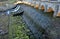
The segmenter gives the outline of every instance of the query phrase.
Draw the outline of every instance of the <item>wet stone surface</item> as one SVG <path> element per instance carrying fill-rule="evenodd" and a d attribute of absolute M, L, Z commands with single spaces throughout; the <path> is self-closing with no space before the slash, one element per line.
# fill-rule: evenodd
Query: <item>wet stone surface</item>
<path fill-rule="evenodd" d="M 0 39 L 5 38 L 3 39 L 7 39 L 8 35 L 8 15 L 7 17 L 4 13 L 0 13 Z"/>

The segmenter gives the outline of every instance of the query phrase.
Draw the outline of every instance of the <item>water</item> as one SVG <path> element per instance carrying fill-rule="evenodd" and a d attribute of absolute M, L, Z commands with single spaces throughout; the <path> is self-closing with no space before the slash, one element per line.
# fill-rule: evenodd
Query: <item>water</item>
<path fill-rule="evenodd" d="M 50 14 L 50 13 L 47 13 L 40 10 L 38 10 L 33 8 L 34 7 L 26 6 L 26 5 L 20 5 L 22 7 L 22 10 L 24 10 L 24 14 L 22 16 L 23 19 L 22 20 L 25 22 L 26 25 L 25 27 L 27 27 L 30 31 L 29 33 L 30 34 L 30 37 L 28 38 L 33 39 L 32 37 L 34 37 L 34 39 L 42 39 L 43 38 L 43 39 L 49 39 L 50 38 L 51 39 L 52 38 L 52 39 L 59 39 L 59 36 L 60 36 L 60 31 L 59 30 L 60 30 L 60 21 L 59 20 L 60 20 L 60 18 L 53 18 L 52 16 L 53 16 L 53 13 Z M 0 20 L 1 22 L 0 22 L 1 27 L 0 28 L 1 30 L 0 31 L 2 32 L 2 31 L 4 32 L 5 31 L 5 32 L 8 31 L 8 25 L 9 25 L 9 23 L 13 23 L 13 22 L 11 22 L 11 19 L 9 19 L 9 16 L 5 14 L 0 14 L 0 17 L 1 19 Z M 18 22 L 16 25 L 20 23 L 18 21 L 15 21 L 15 22 Z M 9 28 L 11 28 L 11 24 Z M 11 34 L 12 36 L 11 37 L 13 36 L 12 33 Z M 17 26 L 15 26 L 15 29 Z M 14 21 L 14 19 L 12 19 Z M 12 32 L 12 30 L 10 30 Z M 6 37 L 4 37 L 6 39 Z M 9 20 L 7 21 L 7 20 Z M 3 27 L 1 28 L 1 27 Z M 20 10 L 20 9 L 19 10 Z M 14 17 L 13 17 L 14 18 Z M 17 18 L 17 17 L 16 17 Z M 12 28 L 13 29 L 13 28 Z M 31 33 L 31 34 L 30 33 Z M 57 38 L 58 37 L 58 38 Z M 2 39 L 3 39 L 3 38 Z"/>
<path fill-rule="evenodd" d="M 60 36 L 59 32 L 60 33 L 60 31 L 57 31 L 60 30 L 60 21 L 59 20 L 60 18 L 55 18 L 53 17 L 53 13 L 47 13 L 40 10 L 38 10 L 26 5 L 21 5 L 22 8 L 23 8 L 23 9 L 26 13 L 23 14 L 25 15 L 24 17 L 26 16 L 27 18 L 26 19 L 28 18 L 27 23 L 30 18 L 31 20 L 30 22 L 32 21 L 33 22 L 32 24 L 35 23 L 34 26 L 35 27 L 40 31 L 43 29 L 43 30 L 46 30 L 44 32 L 46 36 L 52 38 L 52 39 L 59 39 L 59 36 Z M 29 26 L 31 23 L 28 23 Z M 45 38 L 48 39 L 48 38 Z M 39 28 L 41 28 L 39 29 Z M 46 33 L 48 33 L 46 34 Z M 33 20 L 33 21 L 32 20 Z M 44 34 L 43 35 L 44 35 Z M 48 35 L 49 35 L 49 36 Z M 58 38 L 57 37 L 58 37 Z"/>

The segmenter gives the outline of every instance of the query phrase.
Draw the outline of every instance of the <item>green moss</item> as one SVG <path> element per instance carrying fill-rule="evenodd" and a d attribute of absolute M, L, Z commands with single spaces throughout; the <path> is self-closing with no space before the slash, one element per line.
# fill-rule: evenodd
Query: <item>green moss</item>
<path fill-rule="evenodd" d="M 25 28 L 25 24 L 22 20 L 22 17 L 18 16 L 15 17 L 11 16 L 10 17 L 10 23 L 11 21 L 9 28 L 9 38 L 12 39 L 29 39 L 29 36 L 27 36 L 26 32 L 29 32 L 29 30 Z"/>

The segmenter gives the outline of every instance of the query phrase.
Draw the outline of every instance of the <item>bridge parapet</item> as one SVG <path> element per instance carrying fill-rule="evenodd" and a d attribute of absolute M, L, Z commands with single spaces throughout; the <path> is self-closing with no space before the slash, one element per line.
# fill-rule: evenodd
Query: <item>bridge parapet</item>
<path fill-rule="evenodd" d="M 59 13 L 60 9 L 60 0 L 41 0 L 41 7 L 43 5 L 45 9 L 44 11 L 46 12 L 50 12 L 54 11 L 54 12 L 53 16 L 56 17 L 56 16 L 60 16 L 60 11 Z M 58 6 L 58 7 L 57 8 L 57 6 Z"/>

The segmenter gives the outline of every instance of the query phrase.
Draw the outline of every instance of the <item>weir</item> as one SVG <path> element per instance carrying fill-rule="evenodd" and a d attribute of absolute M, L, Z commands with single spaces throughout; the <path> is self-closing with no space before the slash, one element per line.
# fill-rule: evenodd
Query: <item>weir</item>
<path fill-rule="evenodd" d="M 26 34 L 29 36 L 30 39 L 60 39 L 60 31 L 59 30 L 60 30 L 60 12 L 59 13 L 60 3 L 59 3 L 59 0 L 56 1 L 56 0 L 46 0 L 44 1 L 44 0 L 38 0 L 36 1 L 36 0 L 22 0 L 22 1 L 17 1 L 16 3 L 14 3 L 15 6 L 11 8 L 7 9 L 3 11 L 0 11 L 0 13 L 2 16 L 1 17 L 3 19 L 2 22 L 3 22 L 2 25 L 3 25 L 3 23 L 5 24 L 6 22 L 4 22 L 5 19 L 9 21 L 7 21 L 7 24 L 6 24 L 7 26 L 5 26 L 6 27 L 6 31 L 5 31 L 5 28 L 2 28 L 1 33 L 4 32 L 4 35 L 1 35 L 1 39 L 4 39 L 4 38 L 2 38 L 3 36 L 9 33 L 9 29 L 13 27 L 10 25 L 11 23 L 10 21 L 11 21 L 10 17 L 12 15 L 12 17 L 16 17 L 18 19 L 17 17 L 22 17 L 22 20 L 25 23 L 26 26 L 25 27 L 28 28 L 31 31 Z M 3 16 L 7 16 L 7 19 L 5 18 L 5 19 L 3 19 Z M 15 37 L 15 36 L 13 36 L 13 34 L 11 34 L 12 35 L 11 37 L 13 38 L 13 37 Z M 18 20 L 16 24 L 18 24 L 19 23 Z M 15 28 L 18 26 L 15 26 Z M 8 37 L 7 35 L 6 37 Z M 15 33 L 15 32 L 12 32 Z M 3 27 L 3 26 L 2 26 Z M 10 26 L 11 26 L 11 27 Z M 9 27 L 10 27 L 10 28 Z M 5 31 L 5 32 L 4 31 Z M 6 39 L 6 38 L 5 39 Z"/>

